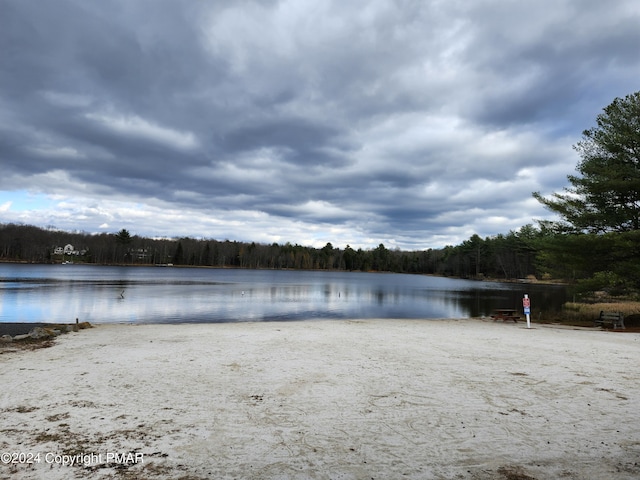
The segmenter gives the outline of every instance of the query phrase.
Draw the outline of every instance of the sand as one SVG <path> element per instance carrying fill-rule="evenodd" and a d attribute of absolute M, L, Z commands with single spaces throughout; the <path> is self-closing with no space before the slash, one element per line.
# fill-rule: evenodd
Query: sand
<path fill-rule="evenodd" d="M 30 351 L 5 351 L 0 356 L 0 479 L 137 478 L 218 479 L 640 479 L 640 334 L 542 326 L 469 319 L 428 321 L 387 320 L 167 325 L 103 325 L 58 337 L 53 347 Z"/>

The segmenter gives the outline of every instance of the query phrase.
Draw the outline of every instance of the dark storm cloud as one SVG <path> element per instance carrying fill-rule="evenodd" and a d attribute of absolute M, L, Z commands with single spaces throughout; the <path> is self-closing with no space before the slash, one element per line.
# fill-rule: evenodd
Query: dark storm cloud
<path fill-rule="evenodd" d="M 257 150 L 263 148 L 271 148 L 282 149 L 284 159 L 295 164 L 308 165 L 330 165 L 337 166 L 341 163 L 341 159 L 321 149 L 336 144 L 340 147 L 340 130 L 325 124 L 315 124 L 299 118 L 279 118 L 266 120 L 258 124 L 239 127 L 225 135 L 220 145 L 227 153 Z"/>
<path fill-rule="evenodd" d="M 510 2 L 478 2 L 472 13 L 476 19 L 472 28 L 474 46 L 468 52 L 474 70 L 483 78 L 493 81 L 497 89 L 489 88 L 489 94 L 482 97 L 476 111 L 478 120 L 498 125 L 540 123 L 552 126 L 554 117 L 563 134 L 577 127 L 573 122 L 586 121 L 584 103 L 588 104 L 591 111 L 602 108 L 612 95 L 625 95 L 632 84 L 628 75 L 637 71 L 638 58 L 636 45 L 640 44 L 640 12 L 627 1 L 613 5 L 600 2 L 561 1 L 551 5 L 545 2 L 525 6 Z"/>
<path fill-rule="evenodd" d="M 59 203 L 45 211 L 13 212 L 11 202 L 0 202 L 1 219 L 59 223 L 61 227 L 91 230 L 131 224 L 139 234 L 222 236 L 248 240 L 346 244 L 368 246 L 380 243 L 416 248 L 460 241 L 472 234 L 490 235 L 516 228 L 545 214 L 529 194 L 536 189 L 545 192 L 561 189 L 577 160 L 570 147 L 611 99 L 637 90 L 639 29 L 637 9 L 631 1 L 613 3 L 562 1 L 529 4 L 489 0 L 474 2 L 258 2 L 122 1 L 86 2 L 67 0 L 44 2 L 10 0 L 0 3 L 0 153 L 3 171 L 0 192 L 25 191 L 48 196 Z"/>

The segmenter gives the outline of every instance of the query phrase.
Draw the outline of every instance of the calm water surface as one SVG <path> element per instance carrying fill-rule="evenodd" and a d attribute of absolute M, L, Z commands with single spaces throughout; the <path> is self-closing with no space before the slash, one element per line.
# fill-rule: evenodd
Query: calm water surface
<path fill-rule="evenodd" d="M 496 308 L 521 308 L 523 293 L 531 297 L 533 318 L 560 307 L 565 300 L 566 291 L 563 287 L 517 284 L 503 284 L 414 275 L 349 272 L 209 269 L 165 267 L 114 267 L 79 265 L 26 265 L 0 264 L 0 322 L 73 322 L 77 318 L 94 323 L 117 323 L 124 322 L 147 323 L 222 322 L 355 318 L 459 318 L 488 315 Z"/>

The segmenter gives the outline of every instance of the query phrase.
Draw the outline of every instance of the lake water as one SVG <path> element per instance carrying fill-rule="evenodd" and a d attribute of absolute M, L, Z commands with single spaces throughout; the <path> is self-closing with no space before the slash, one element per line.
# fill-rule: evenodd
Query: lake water
<path fill-rule="evenodd" d="M 558 309 L 566 301 L 564 287 L 523 284 L 482 282 L 416 275 L 318 271 L 245 270 L 163 267 L 120 267 L 77 265 L 34 265 L 0 264 L 0 322 L 74 322 L 76 318 L 93 323 L 166 323 L 266 321 L 354 318 L 398 318 L 413 319 L 456 318 L 488 316 L 494 308 L 522 308 L 522 294 L 530 294 L 533 317 Z"/>

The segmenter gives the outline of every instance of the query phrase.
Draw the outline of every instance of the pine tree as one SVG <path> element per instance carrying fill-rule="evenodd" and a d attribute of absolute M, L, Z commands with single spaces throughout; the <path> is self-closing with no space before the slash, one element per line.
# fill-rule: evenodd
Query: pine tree
<path fill-rule="evenodd" d="M 538 192 L 533 193 L 534 197 L 552 211 L 560 215 L 563 221 L 554 225 L 576 232 L 597 233 L 634 231 L 640 229 L 640 91 L 623 98 L 617 98 L 596 118 L 597 126 L 583 132 L 583 139 L 574 146 L 582 159 L 577 166 L 578 175 L 571 175 L 567 177 L 573 188 L 565 188 L 566 194 L 553 193 L 552 198 L 545 198 Z"/>

